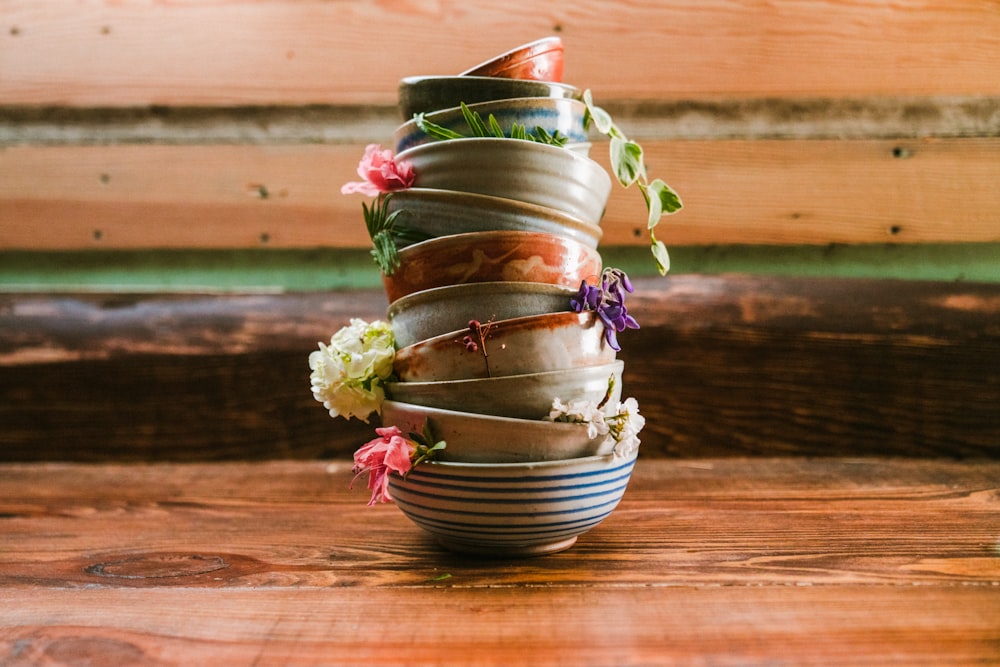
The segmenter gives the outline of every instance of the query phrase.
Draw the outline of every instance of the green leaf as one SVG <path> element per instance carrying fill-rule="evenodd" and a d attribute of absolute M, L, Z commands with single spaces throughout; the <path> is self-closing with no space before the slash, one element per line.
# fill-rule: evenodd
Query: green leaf
<path fill-rule="evenodd" d="M 472 110 L 463 102 L 460 104 L 464 118 L 474 137 L 488 137 L 488 132 L 486 126 L 480 115 L 476 112 Z"/>
<path fill-rule="evenodd" d="M 465 138 L 461 134 L 449 129 L 433 123 L 427 120 L 422 113 L 414 115 L 414 120 L 419 130 L 431 137 L 440 140 L 447 140 Z"/>
<path fill-rule="evenodd" d="M 664 214 L 671 214 L 675 213 L 683 208 L 683 204 L 678 194 L 668 185 L 661 179 L 657 179 L 652 182 L 648 186 L 650 190 L 659 200 Z"/>
<path fill-rule="evenodd" d="M 610 143 L 610 161 L 619 182 L 623 187 L 628 187 L 645 175 L 643 160 L 643 152 L 641 146 L 635 142 L 624 140 L 617 137 L 612 137 Z"/>
<path fill-rule="evenodd" d="M 651 250 L 660 275 L 664 275 L 670 270 L 670 260 L 669 255 L 665 246 L 661 241 L 654 239 L 651 245 Z"/>
<path fill-rule="evenodd" d="M 505 138 L 505 134 L 497 119 L 493 114 L 490 114 L 488 118 L 488 123 L 490 131 L 494 137 L 499 138 Z"/>
<path fill-rule="evenodd" d="M 591 91 L 588 89 L 584 91 L 583 97 L 587 110 L 587 116 L 594 124 L 598 132 L 605 135 L 610 135 L 614 126 L 610 115 L 603 109 L 594 105 Z"/>

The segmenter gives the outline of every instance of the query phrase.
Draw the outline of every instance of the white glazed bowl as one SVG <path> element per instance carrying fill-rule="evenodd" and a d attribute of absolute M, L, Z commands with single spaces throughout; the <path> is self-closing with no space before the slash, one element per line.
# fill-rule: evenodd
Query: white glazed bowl
<path fill-rule="evenodd" d="M 386 384 L 387 395 L 396 401 L 441 409 L 525 419 L 541 419 L 548 415 L 554 398 L 558 398 L 564 403 L 579 399 L 599 404 L 608 393 L 609 380 L 613 380 L 608 405 L 616 405 L 621 398 L 623 362 L 618 360 L 610 364 L 564 370 L 486 378 L 430 382 L 390 382 Z"/>
<path fill-rule="evenodd" d="M 472 319 L 484 323 L 519 317 L 571 310 L 570 299 L 578 290 L 570 287 L 529 282 L 494 281 L 444 286 L 415 292 L 392 302 L 387 311 L 387 317 L 394 333 L 396 345 L 401 348 L 437 336 L 467 328 Z"/>
<path fill-rule="evenodd" d="M 522 419 L 456 411 L 386 400 L 381 405 L 381 421 L 384 426 L 396 426 L 404 433 L 422 433 L 425 423 L 429 426 L 435 439 L 446 441 L 447 447 L 436 454 L 436 460 L 475 463 L 507 463 L 558 460 L 611 453 L 615 443 L 605 435 L 589 436 L 586 424 L 548 421 L 541 419 Z"/>
<path fill-rule="evenodd" d="M 396 160 L 410 162 L 415 172 L 414 187 L 454 190 L 509 198 L 559 210 L 591 224 L 598 224 L 603 216 L 611 189 L 611 177 L 599 163 L 573 150 L 522 140 L 490 138 L 476 138 L 428 143 L 398 153 Z"/>
<path fill-rule="evenodd" d="M 582 101 L 574 99 L 532 98 L 514 98 L 467 105 L 470 110 L 478 114 L 486 123 L 490 115 L 494 116 L 504 133 L 509 136 L 512 125 L 520 125 L 533 134 L 539 126 L 552 136 L 557 132 L 567 139 L 568 145 L 586 144 L 589 138 L 584 126 L 586 107 Z M 425 114 L 425 120 L 461 134 L 467 138 L 473 136 L 460 106 Z M 410 120 L 397 128 L 394 134 L 395 150 L 398 153 L 422 144 L 439 141 L 418 128 L 415 120 Z"/>
<path fill-rule="evenodd" d="M 595 366 L 613 363 L 617 352 L 606 343 L 604 326 L 592 311 L 555 313 L 493 321 L 486 332 L 486 357 L 481 349 L 469 349 L 462 339 L 471 332 L 467 329 L 458 330 L 407 346 L 396 351 L 393 370 L 403 382 L 419 382 L 494 377 Z"/>
<path fill-rule="evenodd" d="M 611 455 L 535 463 L 509 464 L 482 464 L 431 462 L 416 465 L 405 478 L 395 474 L 389 475 L 389 490 L 397 505 L 408 518 L 431 534 L 444 547 L 454 551 L 496 557 L 531 556 L 557 552 L 571 547 L 579 536 L 602 522 L 617 506 L 624 494 L 636 461 L 636 453 L 624 459 Z"/>
<path fill-rule="evenodd" d="M 596 248 L 602 236 L 602 230 L 598 225 L 584 222 L 561 211 L 511 199 L 449 190 L 411 188 L 393 193 L 387 205 L 389 212 L 401 211 L 397 220 L 419 237 L 431 238 L 462 233 L 489 231 L 517 231 L 551 233 Z M 397 246 L 406 248 L 406 241 L 398 241 Z"/>

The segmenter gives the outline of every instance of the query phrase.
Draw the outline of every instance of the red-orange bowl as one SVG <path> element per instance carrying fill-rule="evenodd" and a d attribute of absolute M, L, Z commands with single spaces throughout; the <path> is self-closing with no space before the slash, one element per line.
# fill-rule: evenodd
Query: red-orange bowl
<path fill-rule="evenodd" d="M 537 40 L 520 46 L 485 61 L 461 73 L 464 76 L 480 76 L 561 82 L 563 77 L 564 50 L 561 38 L 553 36 Z"/>
<path fill-rule="evenodd" d="M 501 281 L 542 283 L 576 288 L 584 280 L 593 283 L 598 282 L 602 267 L 601 255 L 596 249 L 568 238 L 542 232 L 506 231 L 487 231 L 466 233 L 440 237 L 411 245 L 399 251 L 400 265 L 390 276 L 383 275 L 382 280 L 389 302 L 421 290 L 458 284 Z"/>

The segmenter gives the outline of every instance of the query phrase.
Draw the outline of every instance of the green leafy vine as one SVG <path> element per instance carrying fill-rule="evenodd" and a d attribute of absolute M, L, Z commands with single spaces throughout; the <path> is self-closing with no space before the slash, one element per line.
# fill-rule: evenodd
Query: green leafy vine
<path fill-rule="evenodd" d="M 614 122 L 607 112 L 593 103 L 591 91 L 586 89 L 583 97 L 587 110 L 585 118 L 585 126 L 589 128 L 592 124 L 598 132 L 608 137 L 610 141 L 610 162 L 616 178 L 623 187 L 627 188 L 635 184 L 643 195 L 648 213 L 647 225 L 653 256 L 660 274 L 666 274 L 670 266 L 670 259 L 666 247 L 655 235 L 655 229 L 664 215 L 674 214 L 683 207 L 680 196 L 661 179 L 649 180 L 647 174 L 642 147 L 636 142 L 629 139 Z"/>

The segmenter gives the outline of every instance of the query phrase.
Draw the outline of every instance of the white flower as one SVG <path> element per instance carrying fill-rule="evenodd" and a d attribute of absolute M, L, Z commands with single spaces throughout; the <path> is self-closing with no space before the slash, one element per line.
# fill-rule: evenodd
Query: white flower
<path fill-rule="evenodd" d="M 619 403 L 615 416 L 607 417 L 611 424 L 610 435 L 617 443 L 613 451 L 616 458 L 628 458 L 637 450 L 641 442 L 638 435 L 645 425 L 645 418 L 639 414 L 638 404 L 635 398 L 629 398 Z"/>
<path fill-rule="evenodd" d="M 588 437 L 592 439 L 609 432 L 609 427 L 605 420 L 605 416 L 599 407 L 593 402 L 580 399 L 570 401 L 568 405 L 563 403 L 559 398 L 555 398 L 548 417 L 549 421 L 587 424 L 588 432 Z"/>
<path fill-rule="evenodd" d="M 382 321 L 367 322 L 355 318 L 346 326 L 333 335 L 329 345 L 319 343 L 319 349 L 309 355 L 309 364 L 312 372 L 310 377 L 313 396 L 329 410 L 331 416 L 356 417 L 366 422 L 372 412 L 380 413 L 381 404 L 385 397 L 383 383 L 392 374 L 395 350 L 393 333 L 390 326 Z"/>

